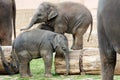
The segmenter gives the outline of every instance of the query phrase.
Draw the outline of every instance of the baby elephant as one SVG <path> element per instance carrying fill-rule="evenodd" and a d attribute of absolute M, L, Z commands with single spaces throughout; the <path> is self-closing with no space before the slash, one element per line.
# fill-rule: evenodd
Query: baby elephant
<path fill-rule="evenodd" d="M 30 66 L 30 62 L 32 59 L 43 58 L 45 66 L 45 75 L 46 77 L 50 77 L 52 76 L 51 71 L 53 55 L 53 52 L 56 52 L 56 55 L 61 55 L 65 57 L 66 65 L 66 74 L 68 74 L 69 69 L 68 54 L 69 52 L 68 47 L 68 43 L 67 38 L 63 35 L 49 31 L 37 29 L 32 29 L 34 30 L 27 31 L 20 34 L 14 41 L 13 46 L 13 50 L 15 50 L 11 52 L 14 52 L 16 56 L 17 55 L 19 63 L 19 72 L 21 77 L 31 77 Z"/>

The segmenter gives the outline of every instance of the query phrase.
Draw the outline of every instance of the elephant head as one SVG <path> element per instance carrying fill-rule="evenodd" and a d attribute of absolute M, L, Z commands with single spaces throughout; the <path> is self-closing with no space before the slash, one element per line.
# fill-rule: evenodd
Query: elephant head
<path fill-rule="evenodd" d="M 18 73 L 19 70 L 17 69 L 19 69 L 18 66 L 17 58 L 12 54 L 11 54 L 10 58 L 11 58 L 9 62 L 5 59 L 5 56 L 1 47 L 0 45 L 0 50 L 1 60 L 3 65 L 6 72 L 11 75 L 14 74 Z"/>
<path fill-rule="evenodd" d="M 58 13 L 54 5 L 50 3 L 46 2 L 42 2 L 44 3 L 40 4 L 38 8 L 34 14 L 30 22 L 27 26 L 27 27 L 20 29 L 22 30 L 26 30 L 32 27 L 34 24 L 39 23 L 46 22 L 56 17 L 57 17 Z"/>
<path fill-rule="evenodd" d="M 61 56 L 65 58 L 66 66 L 66 75 L 70 74 L 69 73 L 69 69 L 70 71 L 69 66 L 69 55 L 68 42 L 67 38 L 63 35 L 62 34 L 58 34 L 54 37 L 56 38 L 52 38 L 54 39 L 53 42 L 53 46 L 55 50 L 56 54 L 56 56 Z"/>

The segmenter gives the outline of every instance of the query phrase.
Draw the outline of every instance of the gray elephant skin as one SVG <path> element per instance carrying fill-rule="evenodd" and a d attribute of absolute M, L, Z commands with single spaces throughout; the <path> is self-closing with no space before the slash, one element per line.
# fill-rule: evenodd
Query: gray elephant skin
<path fill-rule="evenodd" d="M 22 33 L 18 36 L 17 37 L 14 41 L 13 46 L 14 51 L 18 58 L 19 64 L 19 72 L 21 77 L 28 77 L 32 76 L 30 70 L 30 62 L 32 59 L 43 58 L 43 59 L 45 66 L 45 75 L 46 77 L 50 77 L 52 76 L 51 71 L 53 55 L 53 52 L 56 52 L 56 55 L 59 56 L 63 56 L 65 58 L 66 64 L 66 74 L 65 72 L 66 76 L 69 72 L 69 64 L 68 55 L 69 51 L 68 46 L 68 42 L 67 38 L 63 35 L 56 33 L 50 31 L 37 29 L 32 29 L 34 30 L 27 31 Z"/>
<path fill-rule="evenodd" d="M 0 0 L 0 44 L 4 46 L 7 46 L 12 44 L 12 32 L 14 28 L 14 37 L 16 37 L 15 23 L 16 15 L 16 7 L 15 0 Z"/>
<path fill-rule="evenodd" d="M 10 55 L 10 60 L 9 61 L 8 60 L 6 60 L 5 56 L 2 49 L 2 47 L 6 47 L 6 46 L 0 46 L 0 56 L 1 56 L 1 61 L 2 61 L 2 64 L 6 72 L 3 72 L 4 73 L 0 72 L 1 74 L 9 74 L 9 75 L 12 75 L 15 74 L 19 72 L 19 66 L 18 66 L 18 58 L 16 57 L 16 55 L 13 55 L 13 54 Z M 8 47 L 8 46 L 7 46 Z M 2 66 L 1 67 L 2 67 Z"/>
<path fill-rule="evenodd" d="M 117 54 L 115 53 L 120 53 L 120 0 L 99 0 L 98 13 L 98 38 L 99 42 L 100 54 L 102 71 L 101 71 L 102 76 L 102 80 L 114 80 L 114 74 L 116 62 L 116 58 Z"/>
<path fill-rule="evenodd" d="M 71 49 L 76 50 L 82 49 L 83 47 L 83 35 L 86 31 L 90 24 L 91 24 L 91 28 L 90 33 L 88 39 L 88 41 L 92 30 L 92 22 L 93 24 L 92 16 L 89 10 L 83 5 L 79 3 L 69 2 L 64 2 L 56 4 L 53 4 L 48 2 L 45 2 L 41 3 L 33 16 L 31 20 L 31 21 L 27 27 L 21 29 L 21 30 L 25 30 L 31 28 L 34 24 L 39 23 L 43 23 L 44 21 L 45 25 L 49 25 L 46 27 L 50 27 L 54 29 L 52 31 L 63 34 L 66 33 L 72 34 L 73 36 L 73 44 L 71 48 Z M 43 27 L 42 29 L 44 29 Z"/>

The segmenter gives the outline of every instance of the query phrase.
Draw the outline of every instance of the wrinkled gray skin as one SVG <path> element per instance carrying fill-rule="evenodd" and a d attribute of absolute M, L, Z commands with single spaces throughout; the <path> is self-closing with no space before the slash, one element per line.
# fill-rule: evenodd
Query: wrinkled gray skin
<path fill-rule="evenodd" d="M 113 77 L 114 77 L 114 73 L 116 62 L 116 58 L 117 54 L 115 53 L 120 53 L 120 0 L 99 0 L 98 13 L 98 38 L 99 42 L 100 54 L 102 71 L 101 71 L 102 76 L 102 80 L 114 80 Z"/>
<path fill-rule="evenodd" d="M 2 50 L 1 45 L 0 47 L 0 54 L 2 63 L 4 68 L 6 72 L 6 74 L 13 75 L 11 74 L 15 74 L 19 72 L 19 69 L 18 60 L 16 56 L 11 54 L 11 58 L 9 63 L 5 58 L 5 56 Z"/>
<path fill-rule="evenodd" d="M 38 8 L 33 16 L 31 21 L 28 26 L 20 30 L 26 30 L 32 27 L 34 24 L 39 23 L 45 22 L 46 25 L 50 25 L 47 27 L 49 27 L 53 28 L 54 32 L 61 33 L 61 34 L 68 33 L 72 34 L 73 36 L 73 44 L 71 48 L 75 50 L 82 49 L 83 47 L 83 35 L 86 31 L 89 25 L 91 24 L 91 28 L 90 33 L 88 39 L 88 41 L 92 30 L 92 16 L 89 10 L 83 5 L 79 3 L 70 2 L 66 2 L 55 4 L 50 3 L 46 2 L 42 2 L 44 3 L 40 4 Z"/>
<path fill-rule="evenodd" d="M 15 0 L 0 0 L 0 44 L 3 46 L 7 46 L 12 44 L 12 33 L 14 30 L 14 39 L 16 36 L 15 22 L 16 16 L 16 7 Z"/>
<path fill-rule="evenodd" d="M 69 72 L 68 52 L 69 53 L 68 47 L 68 43 L 67 38 L 63 35 L 49 31 L 37 29 L 32 29 L 34 30 L 27 31 L 20 34 L 15 40 L 13 44 L 13 49 L 14 47 L 15 53 L 16 53 L 19 60 L 19 72 L 21 77 L 29 77 L 31 76 L 30 67 L 30 61 L 33 59 L 39 58 L 43 58 L 45 66 L 45 75 L 46 77 L 50 77 L 52 76 L 51 73 L 52 62 L 53 56 L 53 52 L 56 52 L 56 55 L 61 55 L 65 57 L 66 65 L 66 74 L 70 73 Z"/>

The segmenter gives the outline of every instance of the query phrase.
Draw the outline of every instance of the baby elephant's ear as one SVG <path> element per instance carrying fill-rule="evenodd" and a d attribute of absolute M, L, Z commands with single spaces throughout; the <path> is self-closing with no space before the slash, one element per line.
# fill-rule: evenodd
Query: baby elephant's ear
<path fill-rule="evenodd" d="M 57 36 L 59 35 L 55 34 L 52 39 L 51 41 L 51 45 L 52 44 L 54 49 L 56 49 L 59 44 L 58 41 L 58 37 Z"/>
<path fill-rule="evenodd" d="M 56 17 L 58 14 L 57 10 L 52 6 L 51 8 L 50 6 L 50 11 L 48 15 L 48 20 L 50 20 Z"/>

